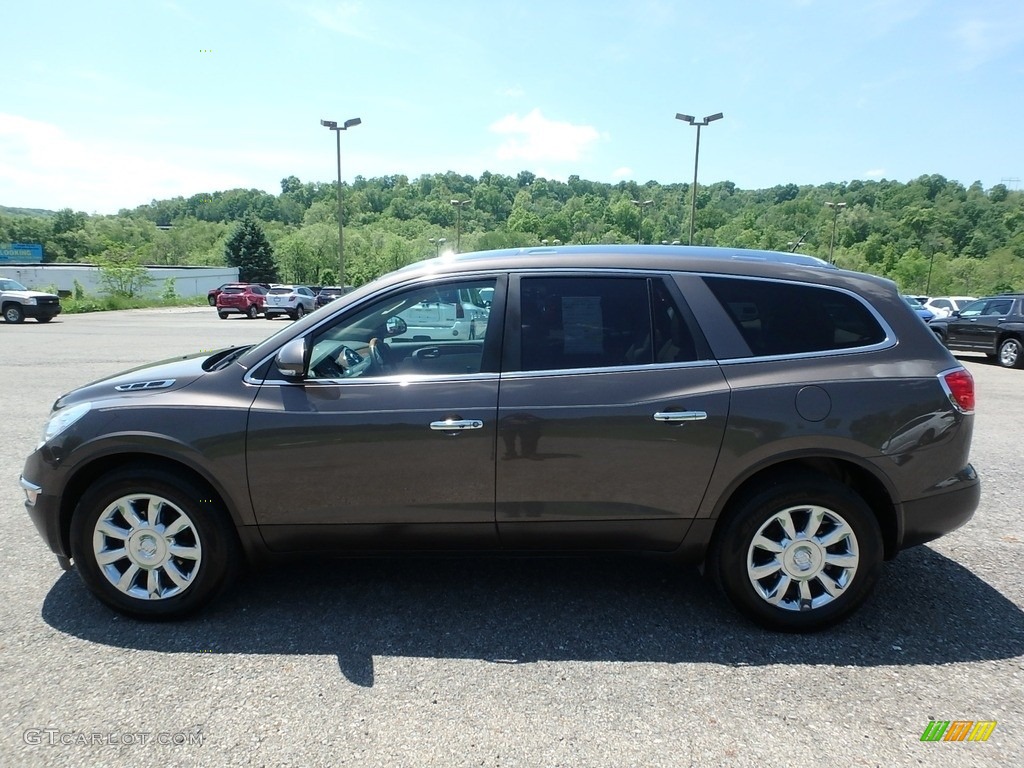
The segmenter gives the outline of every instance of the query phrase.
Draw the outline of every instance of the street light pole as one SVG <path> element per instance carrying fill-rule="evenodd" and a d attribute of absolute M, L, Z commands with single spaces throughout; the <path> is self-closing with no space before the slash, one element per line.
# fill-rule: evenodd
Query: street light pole
<path fill-rule="evenodd" d="M 706 126 L 711 122 L 722 118 L 724 115 L 720 112 L 706 117 L 701 121 L 696 120 L 693 116 L 677 113 L 675 118 L 687 122 L 697 128 L 694 169 L 694 175 L 691 199 L 691 211 L 689 235 L 689 244 L 693 245 L 693 240 L 698 171 L 700 136 L 700 131 L 701 127 Z"/>
<path fill-rule="evenodd" d="M 833 226 L 830 244 L 829 259 L 830 264 L 834 263 L 833 256 L 834 245 L 838 215 L 846 206 L 846 202 L 833 203 L 835 202 L 825 202 L 824 205 L 833 209 Z"/>
<path fill-rule="evenodd" d="M 339 265 L 338 284 L 345 291 L 345 267 L 343 243 L 342 192 L 340 140 L 340 133 L 350 128 L 361 124 L 361 118 L 354 118 L 345 121 L 340 125 L 335 121 L 321 120 L 321 125 L 336 132 L 337 142 L 337 173 L 338 177 L 337 184 L 339 244 Z"/>
<path fill-rule="evenodd" d="M 640 218 L 638 225 L 638 231 L 637 244 L 641 244 L 641 238 L 643 218 L 643 211 L 646 206 L 653 204 L 653 200 L 648 200 L 642 201 L 634 199 L 630 201 L 639 208 Z"/>
<path fill-rule="evenodd" d="M 451 204 L 456 207 L 457 213 L 457 239 L 455 252 L 460 253 L 461 219 L 461 213 L 462 207 L 470 203 L 472 200 L 463 200 L 451 199 Z"/>
<path fill-rule="evenodd" d="M 442 244 L 446 243 L 446 238 L 429 238 L 429 242 L 435 245 L 435 257 L 439 256 L 439 250 Z"/>

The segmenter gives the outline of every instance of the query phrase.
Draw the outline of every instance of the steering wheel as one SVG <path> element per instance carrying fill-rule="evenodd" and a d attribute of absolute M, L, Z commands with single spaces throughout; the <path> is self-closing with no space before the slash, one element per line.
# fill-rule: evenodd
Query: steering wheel
<path fill-rule="evenodd" d="M 333 354 L 328 354 L 314 366 L 313 370 L 317 378 L 334 379 L 349 377 L 353 375 L 355 366 L 362 362 L 363 358 L 349 347 L 343 345 Z"/>

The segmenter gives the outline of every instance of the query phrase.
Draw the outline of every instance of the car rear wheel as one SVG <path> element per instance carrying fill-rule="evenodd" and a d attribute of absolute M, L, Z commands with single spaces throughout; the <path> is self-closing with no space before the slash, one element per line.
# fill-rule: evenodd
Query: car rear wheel
<path fill-rule="evenodd" d="M 1022 346 L 1020 341 L 1015 338 L 1006 338 L 1000 345 L 998 355 L 998 361 L 1001 366 L 1007 368 L 1018 368 L 1024 365 L 1024 355 L 1022 355 Z"/>
<path fill-rule="evenodd" d="M 21 306 L 14 303 L 10 303 L 3 308 L 3 314 L 5 322 L 15 324 L 23 322 L 24 318 L 24 312 Z"/>
<path fill-rule="evenodd" d="M 819 631 L 846 618 L 868 597 L 880 575 L 883 556 L 881 535 L 877 520 L 863 499 L 843 484 L 817 474 L 791 474 L 765 483 L 737 500 L 720 523 L 709 556 L 707 572 L 744 616 L 769 629 L 794 632 Z"/>
<path fill-rule="evenodd" d="M 212 497 L 211 492 L 185 478 L 154 468 L 137 467 L 119 470 L 98 479 L 82 497 L 74 513 L 71 526 L 71 548 L 75 564 L 86 586 L 107 606 L 134 618 L 154 620 L 178 618 L 201 608 L 232 583 L 241 567 L 242 557 L 236 533 L 227 513 Z"/>
<path fill-rule="evenodd" d="M 218 317 L 219 315 L 220 319 L 224 320 L 228 319 L 229 313 L 225 312 L 218 312 Z"/>
<path fill-rule="evenodd" d="M 258 307 L 255 305 L 250 305 L 247 310 L 246 314 L 249 319 L 255 319 L 258 317 L 259 313 Z"/>

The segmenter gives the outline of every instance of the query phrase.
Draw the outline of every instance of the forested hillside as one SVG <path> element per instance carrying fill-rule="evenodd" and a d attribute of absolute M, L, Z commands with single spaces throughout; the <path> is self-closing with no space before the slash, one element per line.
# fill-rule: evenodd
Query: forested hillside
<path fill-rule="evenodd" d="M 930 174 L 906 183 L 881 180 L 799 187 L 791 184 L 760 190 L 741 190 L 728 181 L 698 187 L 694 244 L 798 251 L 827 259 L 835 224 L 834 261 L 840 266 L 888 276 L 912 293 L 981 295 L 990 292 L 1024 288 L 1024 193 L 998 185 L 988 190 Z M 459 246 L 462 251 L 556 243 L 687 242 L 689 234 L 690 185 L 623 182 L 613 185 L 571 178 L 566 182 L 545 179 L 524 171 L 516 177 L 487 173 L 478 178 L 451 173 L 428 175 L 412 180 L 400 175 L 368 179 L 358 177 L 342 189 L 348 283 L 360 284 L 384 272 Z M 157 201 L 111 216 L 91 216 L 66 209 L 47 216 L 0 213 L 0 241 L 42 242 L 47 261 L 90 261 L 131 258 L 146 264 L 224 264 L 224 242 L 247 210 L 261 221 L 283 279 L 314 284 L 333 283 L 337 258 L 337 197 L 334 183 L 305 183 L 293 176 L 282 180 L 280 194 L 237 189 Z M 452 200 L 471 201 L 457 208 Z"/>

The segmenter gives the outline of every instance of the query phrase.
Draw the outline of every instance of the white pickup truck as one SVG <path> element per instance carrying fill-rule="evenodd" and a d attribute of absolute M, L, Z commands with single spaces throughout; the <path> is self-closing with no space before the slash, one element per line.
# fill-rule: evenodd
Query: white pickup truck
<path fill-rule="evenodd" d="M 33 318 L 42 323 L 48 322 L 61 312 L 60 300 L 57 295 L 30 290 L 14 280 L 0 277 L 0 310 L 6 323 L 21 323 L 26 317 Z"/>

